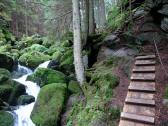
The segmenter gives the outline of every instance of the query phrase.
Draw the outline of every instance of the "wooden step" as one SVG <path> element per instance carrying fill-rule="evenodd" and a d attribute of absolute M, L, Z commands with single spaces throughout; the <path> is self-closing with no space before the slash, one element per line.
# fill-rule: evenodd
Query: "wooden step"
<path fill-rule="evenodd" d="M 131 98 L 140 99 L 145 99 L 154 100 L 154 93 L 138 92 L 132 91 L 128 91 L 127 96 L 127 98 Z"/>
<path fill-rule="evenodd" d="M 149 106 L 155 106 L 155 100 L 145 99 L 140 99 L 130 98 L 126 98 L 125 103 L 130 104 L 140 105 Z"/>
<path fill-rule="evenodd" d="M 135 65 L 138 66 L 146 66 L 155 65 L 156 62 L 153 60 L 136 60 Z"/>
<path fill-rule="evenodd" d="M 133 73 L 131 77 L 131 80 L 134 81 L 154 81 L 155 79 L 155 73 Z"/>
<path fill-rule="evenodd" d="M 120 120 L 119 126 L 155 126 L 151 124 L 148 124 L 137 122 L 126 120 L 122 120 L 124 119 Z"/>
<path fill-rule="evenodd" d="M 122 112 L 121 114 L 121 118 L 123 119 L 135 121 L 149 124 L 154 124 L 155 122 L 155 121 L 154 117 L 140 115 L 127 113 Z"/>
<path fill-rule="evenodd" d="M 155 107 L 147 106 L 142 106 L 130 104 L 125 104 L 123 110 L 123 112 L 135 114 L 141 115 L 154 117 L 155 115 Z"/>
<path fill-rule="evenodd" d="M 131 82 L 128 89 L 131 91 L 147 92 L 155 92 L 156 91 L 155 86 L 155 82 L 138 82 L 135 81 Z"/>
<path fill-rule="evenodd" d="M 141 72 L 145 73 L 150 72 L 155 72 L 155 66 L 137 66 L 133 68 L 133 72 L 136 73 L 140 73 L 138 72 L 143 73 Z"/>
<path fill-rule="evenodd" d="M 147 55 L 145 56 L 138 56 L 134 59 L 138 60 L 151 59 L 153 59 L 157 57 L 154 55 Z"/>

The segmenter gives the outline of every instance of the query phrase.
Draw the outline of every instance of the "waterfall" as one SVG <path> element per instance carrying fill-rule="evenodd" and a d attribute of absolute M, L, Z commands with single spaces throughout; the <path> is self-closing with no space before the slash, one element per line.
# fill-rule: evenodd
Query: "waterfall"
<path fill-rule="evenodd" d="M 32 103 L 27 105 L 22 105 L 18 106 L 18 107 L 14 112 L 15 117 L 16 117 L 15 121 L 15 125 L 13 126 L 35 126 L 30 118 L 31 113 L 33 109 L 35 102 Z M 17 79 L 13 79 L 18 82 L 19 82 L 24 85 L 26 86 L 26 93 L 29 95 L 31 95 L 35 97 L 35 101 L 36 100 L 39 92 L 40 91 L 40 87 L 35 83 L 30 81 L 26 81 L 27 76 L 32 74 L 33 72 L 29 68 L 19 65 L 18 64 L 17 72 L 19 72 L 24 75 Z M 51 61 L 47 61 L 43 63 L 38 66 L 37 68 L 47 68 L 47 67 L 50 62 Z"/>

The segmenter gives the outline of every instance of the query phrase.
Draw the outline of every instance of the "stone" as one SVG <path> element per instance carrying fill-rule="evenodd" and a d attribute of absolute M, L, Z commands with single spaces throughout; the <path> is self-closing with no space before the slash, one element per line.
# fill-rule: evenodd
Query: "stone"
<path fill-rule="evenodd" d="M 0 54 L 0 68 L 4 68 L 10 71 L 12 71 L 14 66 L 14 61 L 11 57 L 4 54 Z"/>
<path fill-rule="evenodd" d="M 46 68 L 38 68 L 33 74 L 27 77 L 27 80 L 35 82 L 38 84 L 39 84 L 40 87 L 42 87 L 47 84 L 54 83 L 64 83 L 66 82 L 66 78 L 65 74 L 59 71 L 54 70 Z"/>
<path fill-rule="evenodd" d="M 49 64 L 48 63 L 48 68 L 56 70 L 59 70 L 59 66 L 60 64 L 58 60 L 51 60 Z"/>
<path fill-rule="evenodd" d="M 59 126 L 58 122 L 60 118 L 62 110 L 64 106 L 65 101 L 67 94 L 67 87 L 65 83 L 52 83 L 54 84 L 49 84 L 41 88 L 41 89 L 34 107 L 32 112 L 31 114 L 31 118 L 35 125 L 40 126 Z"/>
<path fill-rule="evenodd" d="M 14 126 L 14 119 L 12 114 L 8 112 L 2 111 L 0 111 L 0 126 Z"/>
<path fill-rule="evenodd" d="M 162 30 L 168 33 L 168 18 L 166 16 L 161 22 L 161 26 Z"/>
<path fill-rule="evenodd" d="M 35 100 L 34 96 L 28 95 L 21 95 L 18 99 L 18 104 L 20 105 L 24 105 L 29 104 L 35 101 Z"/>
<path fill-rule="evenodd" d="M 103 45 L 110 48 L 114 48 L 116 44 L 120 42 L 120 39 L 117 35 L 113 34 L 108 36 L 103 40 Z"/>
<path fill-rule="evenodd" d="M 81 93 L 82 92 L 80 86 L 78 82 L 76 81 L 71 80 L 69 83 L 68 88 L 68 90 L 72 93 Z"/>

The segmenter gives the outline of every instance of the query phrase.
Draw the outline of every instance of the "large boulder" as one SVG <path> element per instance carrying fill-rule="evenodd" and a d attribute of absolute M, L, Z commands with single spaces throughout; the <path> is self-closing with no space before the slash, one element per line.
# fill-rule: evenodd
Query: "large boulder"
<path fill-rule="evenodd" d="M 27 80 L 28 80 L 38 83 L 40 86 L 41 87 L 47 84 L 54 83 L 65 83 L 66 81 L 66 76 L 61 72 L 54 70 L 46 68 L 38 68 L 35 72 L 35 73 L 29 76 L 28 76 Z"/>
<path fill-rule="evenodd" d="M 13 69 L 14 63 L 14 61 L 11 57 L 4 54 L 0 54 L 0 68 L 4 68 L 10 71 L 14 70 Z"/>
<path fill-rule="evenodd" d="M 161 27 L 163 31 L 168 32 L 168 18 L 166 16 L 161 22 Z"/>
<path fill-rule="evenodd" d="M 78 82 L 76 81 L 71 80 L 68 85 L 68 91 L 69 89 L 70 93 L 75 93 L 73 94 L 77 93 L 81 93 L 82 91 Z"/>
<path fill-rule="evenodd" d="M 9 113 L 4 111 L 0 111 L 0 126 L 14 126 L 14 120 L 13 115 Z"/>
<path fill-rule="evenodd" d="M 45 86 L 41 89 L 34 107 L 32 112 L 31 114 L 31 118 L 34 123 L 38 126 L 59 126 L 58 122 L 60 121 L 60 117 L 64 104 L 66 97 L 67 89 L 66 84 L 62 83 L 52 83 L 54 84 L 49 84 Z"/>
<path fill-rule="evenodd" d="M 50 60 L 50 56 L 48 55 L 46 55 L 40 52 L 35 51 L 31 51 L 31 52 L 24 53 L 19 59 L 20 64 L 27 66 L 31 68 L 35 68 L 40 64 L 46 61 Z"/>
<path fill-rule="evenodd" d="M 25 86 L 15 81 L 11 80 L 11 77 L 9 71 L 8 71 L 4 69 L 0 69 L 0 106 L 3 105 L 3 102 L 7 102 L 8 104 L 15 105 L 17 104 L 17 100 L 19 96 L 25 94 L 26 90 L 25 91 Z"/>

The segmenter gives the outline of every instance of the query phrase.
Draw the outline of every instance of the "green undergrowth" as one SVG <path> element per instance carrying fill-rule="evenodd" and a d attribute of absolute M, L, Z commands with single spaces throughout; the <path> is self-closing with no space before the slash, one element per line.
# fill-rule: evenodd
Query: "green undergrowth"
<path fill-rule="evenodd" d="M 84 84 L 82 88 L 85 96 L 86 97 L 86 101 L 76 102 L 78 103 L 74 104 L 69 113 L 68 116 L 67 126 L 71 126 L 75 125 L 80 126 L 86 126 L 109 125 L 118 125 L 114 122 L 119 118 L 120 114 L 120 109 L 111 107 L 107 107 L 107 103 L 110 101 L 113 96 L 113 90 L 119 83 L 119 77 L 118 77 L 111 72 L 113 72 L 113 68 L 117 66 L 122 60 L 122 58 L 117 57 L 113 57 L 99 63 L 95 64 L 93 68 L 87 70 L 87 77 L 90 81 L 89 82 Z"/>
<path fill-rule="evenodd" d="M 168 87 L 167 85 L 164 96 L 167 100 L 168 98 Z"/>

